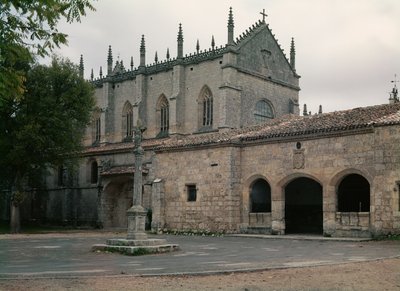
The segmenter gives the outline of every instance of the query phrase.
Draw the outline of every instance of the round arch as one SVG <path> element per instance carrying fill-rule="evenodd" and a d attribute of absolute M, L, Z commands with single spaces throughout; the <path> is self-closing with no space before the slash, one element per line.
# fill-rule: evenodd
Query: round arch
<path fill-rule="evenodd" d="M 272 119 L 276 116 L 274 107 L 273 106 L 272 102 L 265 98 L 262 98 L 257 101 L 254 106 L 254 111 L 253 113 L 255 121 L 258 123 L 266 122 L 267 120 Z"/>
<path fill-rule="evenodd" d="M 242 197 L 242 222 L 244 223 L 248 223 L 248 218 L 251 211 L 251 192 L 252 188 L 254 185 L 258 180 L 262 180 L 266 182 L 270 187 L 271 190 L 271 185 L 270 180 L 263 175 L 259 174 L 254 174 L 247 178 L 243 184 Z M 272 201 L 272 194 L 270 191 L 270 196 Z"/>
<path fill-rule="evenodd" d="M 323 230 L 323 189 L 322 185 L 318 180 L 313 178 L 308 175 L 302 175 L 294 174 L 281 181 L 281 184 L 284 190 L 285 210 L 285 233 L 316 233 L 321 234 Z"/>

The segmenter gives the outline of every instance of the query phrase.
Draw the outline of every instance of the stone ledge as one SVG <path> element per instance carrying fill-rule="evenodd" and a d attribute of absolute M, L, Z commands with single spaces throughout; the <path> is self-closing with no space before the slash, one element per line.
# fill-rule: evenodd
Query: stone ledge
<path fill-rule="evenodd" d="M 115 245 L 101 244 L 97 244 L 92 246 L 92 252 L 101 251 L 116 252 L 127 255 L 134 255 L 132 256 L 150 254 L 163 253 L 175 251 L 180 250 L 179 245 L 175 244 L 150 245 L 144 246 L 127 246 Z"/>
<path fill-rule="evenodd" d="M 124 239 L 120 238 L 122 239 L 108 239 L 106 242 L 107 245 L 116 246 L 153 246 L 164 245 L 168 245 L 167 241 L 164 239 L 150 239 L 140 240 Z"/>

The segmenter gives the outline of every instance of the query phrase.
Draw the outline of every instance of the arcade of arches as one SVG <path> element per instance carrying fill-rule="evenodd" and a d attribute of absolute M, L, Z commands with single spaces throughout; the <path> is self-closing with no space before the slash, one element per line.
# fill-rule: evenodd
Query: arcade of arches
<path fill-rule="evenodd" d="M 301 176 L 291 180 L 284 186 L 282 190 L 284 201 L 284 207 L 282 210 L 285 229 L 284 233 L 288 234 L 295 233 L 324 234 L 324 213 L 323 186 L 317 181 L 311 178 Z M 352 173 L 343 176 L 335 186 L 336 192 L 336 209 L 335 214 L 338 225 L 338 230 L 342 227 L 344 232 L 348 229 L 362 228 L 369 228 L 370 194 L 370 185 L 367 179 L 360 174 Z M 274 202 L 270 184 L 264 178 L 257 178 L 250 184 L 249 193 L 249 232 L 272 232 L 272 222 L 275 218 L 271 216 L 271 212 L 274 208 Z"/>

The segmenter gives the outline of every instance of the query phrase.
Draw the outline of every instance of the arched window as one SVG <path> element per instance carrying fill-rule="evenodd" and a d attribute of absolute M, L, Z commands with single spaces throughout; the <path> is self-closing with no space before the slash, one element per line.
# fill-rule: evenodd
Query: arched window
<path fill-rule="evenodd" d="M 99 142 L 101 138 L 101 120 L 99 116 L 97 119 L 96 117 L 95 124 L 95 142 Z"/>
<path fill-rule="evenodd" d="M 101 136 L 101 114 L 100 109 L 96 109 L 93 114 L 92 125 L 92 139 L 94 144 L 98 144 L 100 142 Z"/>
<path fill-rule="evenodd" d="M 370 187 L 369 183 L 365 178 L 360 175 L 356 174 L 350 174 L 343 179 L 340 183 L 338 187 L 338 212 L 370 212 Z"/>
<path fill-rule="evenodd" d="M 205 127 L 212 127 L 213 123 L 213 97 L 211 92 L 208 87 L 205 87 L 202 91 L 201 98 L 200 98 L 202 106 L 202 126 Z"/>
<path fill-rule="evenodd" d="M 98 180 L 98 165 L 96 161 L 93 161 L 91 164 L 91 174 L 90 178 L 91 176 L 90 182 L 93 184 L 97 184 Z"/>
<path fill-rule="evenodd" d="M 256 103 L 256 105 L 254 115 L 256 122 L 261 123 L 273 118 L 274 118 L 274 116 L 273 111 L 271 106 L 268 102 L 264 100 L 261 100 Z"/>
<path fill-rule="evenodd" d="M 271 212 L 271 190 L 270 185 L 266 181 L 262 179 L 257 179 L 253 184 L 250 191 L 251 213 L 257 212 Z"/>
<path fill-rule="evenodd" d="M 167 99 L 165 95 L 161 95 L 157 104 L 157 115 L 158 125 L 160 129 L 160 135 L 164 135 L 168 134 L 169 126 L 169 104 Z"/>
<path fill-rule="evenodd" d="M 132 140 L 133 132 L 133 108 L 129 101 L 127 101 L 124 106 L 123 108 L 122 117 L 122 131 L 124 134 L 124 140 Z"/>

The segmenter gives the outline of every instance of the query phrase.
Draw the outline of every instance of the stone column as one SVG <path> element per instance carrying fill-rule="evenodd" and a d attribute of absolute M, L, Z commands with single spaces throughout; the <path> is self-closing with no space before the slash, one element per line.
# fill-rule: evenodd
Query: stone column
<path fill-rule="evenodd" d="M 127 239 L 139 240 L 143 240 L 147 239 L 147 235 L 145 232 L 145 225 L 146 211 L 142 205 L 142 163 L 144 151 L 141 145 L 142 135 L 145 130 L 145 128 L 141 126 L 140 121 L 138 121 L 137 125 L 134 129 L 134 134 L 135 145 L 134 149 L 135 165 L 134 179 L 133 192 L 133 205 L 127 212 L 128 227 L 127 234 Z"/>

